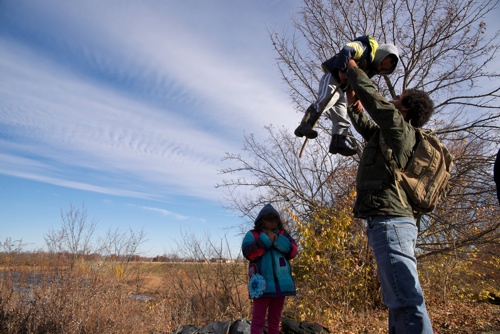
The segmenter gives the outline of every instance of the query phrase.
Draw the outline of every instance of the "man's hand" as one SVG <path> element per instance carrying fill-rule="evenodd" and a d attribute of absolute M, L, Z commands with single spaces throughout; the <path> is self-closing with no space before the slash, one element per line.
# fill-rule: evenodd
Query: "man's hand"
<path fill-rule="evenodd" d="M 350 68 L 357 67 L 357 64 L 355 60 L 351 59 L 348 62 L 347 67 Z"/>
<path fill-rule="evenodd" d="M 352 109 L 354 113 L 359 114 L 363 111 L 363 107 L 360 101 L 359 101 L 352 88 L 348 88 L 345 93 L 347 101 L 347 105 L 352 108 Z"/>
<path fill-rule="evenodd" d="M 345 72 L 339 70 L 338 73 L 339 71 L 339 77 L 341 81 L 341 85 L 343 86 L 347 85 L 347 78 Z"/>
<path fill-rule="evenodd" d="M 348 88 L 345 93 L 347 100 L 347 105 L 352 108 L 352 110 L 355 114 L 359 114 L 363 112 L 364 109 L 361 103 L 358 99 L 355 93 L 352 88 Z M 348 63 L 348 68 L 357 67 L 357 65 L 355 61 L 351 59 Z"/>
<path fill-rule="evenodd" d="M 358 100 L 349 106 L 351 107 L 354 113 L 358 114 L 362 113 L 364 109 L 360 101 Z"/>

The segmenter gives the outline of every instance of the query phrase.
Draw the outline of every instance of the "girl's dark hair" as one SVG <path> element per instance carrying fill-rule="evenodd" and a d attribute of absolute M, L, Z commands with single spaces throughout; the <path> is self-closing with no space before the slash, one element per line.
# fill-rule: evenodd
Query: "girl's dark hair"
<path fill-rule="evenodd" d="M 411 123 L 411 125 L 415 127 L 420 128 L 428 122 L 432 115 L 434 110 L 434 104 L 427 93 L 421 90 L 415 89 L 406 89 L 402 95 L 402 99 L 401 101 L 404 107 L 408 108 L 407 117 L 407 121 Z"/>
<path fill-rule="evenodd" d="M 263 220 L 266 218 L 274 219 L 278 220 L 278 227 L 279 229 L 283 229 L 284 227 L 283 223 L 280 218 L 280 217 L 275 214 L 271 212 L 263 215 L 259 220 L 255 221 L 254 229 L 262 229 L 263 227 Z"/>

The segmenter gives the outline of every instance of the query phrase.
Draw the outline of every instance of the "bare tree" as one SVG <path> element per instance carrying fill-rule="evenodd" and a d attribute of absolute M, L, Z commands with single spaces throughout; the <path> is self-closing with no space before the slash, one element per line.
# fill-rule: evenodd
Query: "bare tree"
<path fill-rule="evenodd" d="M 278 55 L 278 64 L 284 81 L 290 90 L 292 99 L 297 109 L 302 110 L 307 107 L 316 92 L 316 85 L 322 72 L 320 64 L 338 52 L 345 43 L 360 35 L 367 34 L 373 35 L 380 43 L 393 43 L 399 48 L 401 61 L 395 74 L 390 79 L 385 76 L 380 84 L 381 91 L 393 95 L 398 91 L 411 87 L 419 87 L 429 92 L 437 102 L 438 112 L 444 112 L 443 105 L 464 105 L 493 111 L 498 110 L 498 105 L 493 102 L 498 97 L 499 83 L 491 80 L 498 79 L 499 74 L 490 70 L 499 47 L 497 43 L 500 31 L 488 33 L 485 18 L 498 4 L 498 0 L 480 1 L 455 0 L 444 2 L 430 0 L 378 1 L 304 0 L 304 4 L 297 17 L 293 19 L 296 34 L 291 37 L 273 32 L 269 33 Z M 479 88 L 487 84 L 490 89 L 479 89 L 477 94 L 471 94 L 471 88 Z"/>
<path fill-rule="evenodd" d="M 61 219 L 62 223 L 60 228 L 56 230 L 52 229 L 44 236 L 46 244 L 50 252 L 59 253 L 69 253 L 73 258 L 75 260 L 80 257 L 87 255 L 93 252 L 94 250 L 91 243 L 97 225 L 97 221 L 93 219 L 89 221 L 87 214 L 87 210 L 83 204 L 82 209 L 77 209 L 72 204 L 67 211 L 61 211 Z"/>
<path fill-rule="evenodd" d="M 208 319 L 229 317 L 233 318 L 244 317 L 248 306 L 247 299 L 247 275 L 246 271 L 239 261 L 235 261 L 231 254 L 229 242 L 227 237 L 220 238 L 217 242 L 208 233 L 202 238 L 191 232 L 183 232 L 181 242 L 176 242 L 178 255 L 186 261 L 198 263 L 175 268 L 177 278 L 173 283 L 176 289 L 179 300 L 183 300 L 198 304 L 197 311 L 199 317 Z"/>
<path fill-rule="evenodd" d="M 99 237 L 97 243 L 96 252 L 100 254 L 103 262 L 109 262 L 113 264 L 111 267 L 115 275 L 120 278 L 124 277 L 127 273 L 128 265 L 138 254 L 140 247 L 146 240 L 146 233 L 143 229 L 136 231 L 130 228 L 126 232 L 118 228 L 112 229 L 110 227 L 104 237 Z"/>
<path fill-rule="evenodd" d="M 297 154 L 301 144 L 282 128 L 266 127 L 269 138 L 264 142 L 260 144 L 253 135 L 246 136 L 244 144 L 243 153 L 237 154 L 228 153 L 224 159 L 238 166 L 222 169 L 221 173 L 235 176 L 235 178 L 228 178 L 216 186 L 228 189 L 230 208 L 241 213 L 250 220 L 254 219 L 256 213 L 265 203 L 271 203 L 280 207 L 281 211 L 286 213 L 285 207 L 292 213 L 304 219 L 318 207 L 327 206 L 338 197 L 344 197 L 354 190 L 354 185 L 356 162 L 350 159 L 338 160 L 327 153 L 328 148 L 318 143 L 317 149 L 309 152 L 307 159 L 299 159 Z M 249 187 L 252 192 L 245 192 Z"/>
<path fill-rule="evenodd" d="M 128 231 L 123 231 L 118 228 L 113 229 L 109 228 L 104 238 L 99 238 L 98 252 L 106 256 L 113 255 L 122 260 L 128 262 L 132 256 L 136 255 L 141 244 L 145 242 L 146 238 L 146 234 L 144 230 L 134 231 L 130 227 Z"/>
<path fill-rule="evenodd" d="M 71 269 L 75 265 L 76 261 L 82 259 L 91 254 L 100 254 L 103 261 L 110 260 L 111 254 L 120 263 L 120 275 L 123 275 L 126 269 L 126 265 L 137 253 L 141 245 L 145 240 L 146 235 L 143 230 L 137 231 L 130 229 L 124 232 L 119 229 L 109 229 L 104 238 L 95 234 L 98 223 L 95 219 L 89 219 L 86 207 L 84 205 L 79 209 L 71 205 L 67 211 L 61 211 L 61 219 L 62 223 L 60 227 L 56 229 L 52 228 L 44 236 L 49 252 L 71 257 Z"/>
<path fill-rule="evenodd" d="M 11 254 L 19 253 L 23 251 L 23 249 L 26 245 L 27 244 L 23 243 L 22 239 L 17 240 L 13 240 L 9 237 L 8 237 L 3 240 L 5 241 L 0 241 L 0 252 L 4 253 Z"/>
<path fill-rule="evenodd" d="M 494 155 L 500 142 L 500 75 L 494 65 L 499 47 L 500 31 L 489 31 L 486 18 L 499 4 L 498 0 L 475 1 L 453 0 L 444 2 L 432 0 L 352 0 L 347 2 L 338 0 L 304 0 L 302 8 L 293 20 L 295 29 L 292 35 L 271 31 L 270 36 L 277 54 L 278 67 L 298 115 L 293 116 L 299 121 L 301 114 L 314 99 L 319 78 L 322 74 L 320 64 L 334 55 L 347 42 L 360 35 L 369 34 L 381 43 L 394 43 L 400 51 L 401 62 L 393 76 L 373 77 L 381 94 L 391 97 L 408 88 L 418 88 L 429 92 L 436 105 L 435 115 L 430 126 L 452 151 L 456 159 L 447 200 L 430 215 L 424 217 L 419 244 L 423 256 L 436 253 L 463 250 L 472 245 L 499 245 L 499 213 L 494 196 L 494 185 L 491 173 Z M 252 135 L 245 137 L 244 154 L 226 154 L 226 160 L 234 165 L 220 172 L 231 177 L 217 186 L 227 188 L 232 207 L 248 217 L 255 215 L 256 208 L 265 202 L 273 202 L 300 218 L 305 218 L 318 206 L 327 206 L 354 189 L 356 160 L 328 155 L 324 142 L 330 139 L 320 120 L 318 127 L 322 130 L 318 138 L 310 143 L 302 160 L 297 157 L 298 147 L 302 143 L 290 134 L 268 127 L 269 137 L 265 143 L 258 143 Z M 363 146 L 361 138 L 354 134 L 359 146 Z"/>

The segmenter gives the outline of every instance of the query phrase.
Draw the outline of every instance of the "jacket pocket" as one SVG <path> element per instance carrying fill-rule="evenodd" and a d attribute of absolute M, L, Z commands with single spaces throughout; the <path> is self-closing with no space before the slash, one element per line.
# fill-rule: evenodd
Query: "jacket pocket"
<path fill-rule="evenodd" d="M 360 190 L 358 195 L 359 203 L 358 201 L 359 211 L 363 212 L 375 209 L 388 207 L 390 202 L 387 197 L 387 193 L 379 188 L 377 189 L 371 188 Z"/>

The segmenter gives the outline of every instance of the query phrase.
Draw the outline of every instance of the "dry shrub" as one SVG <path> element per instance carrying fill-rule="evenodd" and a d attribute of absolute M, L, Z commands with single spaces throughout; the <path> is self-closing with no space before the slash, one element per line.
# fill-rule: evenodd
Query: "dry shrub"
<path fill-rule="evenodd" d="M 215 319 L 235 319 L 249 316 L 250 305 L 246 289 L 245 265 L 241 262 L 195 263 L 127 263 L 127 269 L 123 275 L 115 275 L 114 268 L 124 266 L 121 262 L 95 260 L 89 261 L 71 261 L 71 265 L 60 256 L 45 257 L 33 254 L 33 259 L 39 257 L 42 261 L 33 266 L 19 265 L 20 261 L 14 261 L 16 254 L 10 254 L 9 259 L 10 266 L 4 266 L 0 274 L 0 333 L 167 333 L 184 324 L 194 324 L 202 326 Z M 131 297 L 151 297 L 146 300 Z"/>
<path fill-rule="evenodd" d="M 14 271 L 4 275 L 0 293 L 2 298 L 1 309 L 2 323 L 1 333 L 128 333 L 140 323 L 140 318 L 144 307 L 143 303 L 131 299 L 118 282 L 95 276 L 83 276 L 76 272 L 70 272 L 54 275 L 33 273 L 16 276 Z"/>
<path fill-rule="evenodd" d="M 498 246 L 483 246 L 481 247 L 471 247 L 469 251 L 457 253 L 450 252 L 432 256 L 425 258 L 425 261 L 420 261 L 419 266 L 420 276 L 424 290 L 431 292 L 427 298 L 431 302 L 440 305 L 456 302 L 456 300 L 473 301 L 491 301 L 490 294 L 495 295 L 499 294 L 498 283 L 500 280 L 500 259 L 498 256 Z"/>
<path fill-rule="evenodd" d="M 303 222 L 298 219 L 294 219 L 294 226 L 298 235 L 297 239 L 300 245 L 300 253 L 292 264 L 298 287 L 298 292 L 294 302 L 294 307 L 288 311 L 289 316 L 304 321 L 318 321 L 329 327 L 342 322 L 345 317 L 357 312 L 375 309 L 380 306 L 380 295 L 377 275 L 372 254 L 369 250 L 363 226 L 359 220 L 353 219 L 348 206 L 340 204 L 337 208 L 318 209 L 311 216 L 309 222 Z"/>
<path fill-rule="evenodd" d="M 201 326 L 215 319 L 235 319 L 249 317 L 251 307 L 246 286 L 247 281 L 245 266 L 242 262 L 220 263 L 201 262 L 199 263 L 167 264 L 167 269 L 165 274 L 162 293 L 165 299 L 177 301 L 177 320 L 179 324 L 196 324 Z"/>
<path fill-rule="evenodd" d="M 149 263 L 128 263 L 123 275 L 116 277 L 113 268 L 124 263 L 98 260 L 80 261 L 71 266 L 61 257 L 40 253 L 8 254 L 0 253 L 0 333 L 172 333 L 178 326 L 192 324 L 201 327 L 215 320 L 227 321 L 242 318 L 250 319 L 252 303 L 248 300 L 246 266 L 245 262 Z M 371 275 L 366 282 L 367 274 L 361 269 L 371 261 L 361 262 L 359 247 L 363 248 L 362 237 L 346 237 L 347 222 L 337 215 L 337 229 L 321 225 L 328 239 L 335 237 L 341 241 L 338 245 L 318 248 L 322 243 L 304 249 L 292 265 L 307 280 L 297 281 L 299 295 L 289 298 L 283 315 L 297 320 L 322 323 L 333 333 L 385 333 L 387 329 L 387 310 L 372 301 L 379 296 Z M 430 316 L 436 332 L 442 334 L 500 330 L 499 306 L 477 300 L 477 291 L 490 287 L 499 279 L 496 258 L 477 255 L 472 262 L 455 263 L 449 259 L 434 259 L 419 264 Z M 474 291 L 469 289 L 476 288 L 473 300 L 466 292 L 462 297 L 455 293 L 442 294 L 446 285 L 449 291 Z M 150 296 L 151 300 L 131 299 L 131 294 Z M 332 264 L 321 261 L 329 253 L 330 248 Z M 315 235 L 311 229 L 310 242 L 314 242 Z M 450 267 L 444 273 L 441 264 Z M 309 271 L 305 271 L 304 265 L 311 266 Z M 305 263 L 297 262 L 302 257 Z M 309 313 L 303 312 L 307 306 Z"/>

